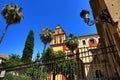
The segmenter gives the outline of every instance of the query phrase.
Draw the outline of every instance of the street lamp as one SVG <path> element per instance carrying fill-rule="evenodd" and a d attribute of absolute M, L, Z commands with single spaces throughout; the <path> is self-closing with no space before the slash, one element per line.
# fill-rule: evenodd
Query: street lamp
<path fill-rule="evenodd" d="M 80 13 L 80 17 L 83 18 L 85 23 L 87 23 L 88 26 L 91 26 L 99 22 L 107 23 L 111 24 L 112 26 L 115 25 L 115 21 L 114 23 L 107 9 L 102 9 L 100 13 L 96 18 L 95 20 L 90 20 L 89 13 L 90 12 L 86 10 L 82 10 Z M 111 56 L 111 60 L 110 60 L 113 65 L 113 68 L 115 68 L 115 72 L 117 77 L 119 77 L 119 75 L 117 69 L 115 65 L 113 53 L 114 54 L 113 50 L 114 52 L 114 49 L 113 48 L 109 48 L 112 50 L 112 54 L 107 54 Z M 108 41 L 110 46 L 112 45 L 113 47 L 113 44 L 112 44 L 109 36 L 107 32 Z M 108 28 L 109 32 L 110 32 L 110 29 Z M 109 24 L 106 24 L 107 26 L 108 27 L 108 25 Z M 112 36 L 111 35 L 111 37 L 112 37 Z"/>
<path fill-rule="evenodd" d="M 100 13 L 95 20 L 90 20 L 89 14 L 90 14 L 88 10 L 82 10 L 80 13 L 80 17 L 83 18 L 85 23 L 87 23 L 88 26 L 91 26 L 99 22 L 105 22 L 109 23 L 113 25 L 113 22 L 109 13 L 107 9 L 103 9 L 103 11 L 102 9 Z"/>

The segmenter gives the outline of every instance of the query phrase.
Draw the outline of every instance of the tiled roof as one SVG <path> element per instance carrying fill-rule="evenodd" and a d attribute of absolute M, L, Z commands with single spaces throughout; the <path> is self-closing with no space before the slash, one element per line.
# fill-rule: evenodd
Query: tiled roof
<path fill-rule="evenodd" d="M 0 54 L 0 58 L 4 59 L 8 59 L 9 57 L 3 54 Z"/>
<path fill-rule="evenodd" d="M 79 37 L 83 37 L 94 36 L 100 36 L 97 34 L 86 34 L 88 35 L 77 36 Z"/>

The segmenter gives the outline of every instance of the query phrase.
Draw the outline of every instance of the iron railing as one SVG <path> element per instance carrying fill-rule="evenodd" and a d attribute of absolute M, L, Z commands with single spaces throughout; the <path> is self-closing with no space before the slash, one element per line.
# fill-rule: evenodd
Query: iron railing
<path fill-rule="evenodd" d="M 22 75 L 19 71 L 20 69 L 24 69 L 28 67 L 30 68 L 32 65 L 32 73 L 29 74 L 25 73 L 23 74 L 30 77 L 31 79 L 32 80 L 119 80 L 119 73 L 118 69 L 120 66 L 117 65 L 117 61 L 116 57 L 118 57 L 118 52 L 115 47 L 115 45 L 111 45 L 113 46 L 101 47 L 85 47 L 79 48 L 79 53 L 75 53 L 68 55 L 58 57 L 47 59 L 40 59 L 40 61 L 38 61 L 39 65 L 37 66 L 35 66 L 36 62 L 31 63 L 33 64 L 27 63 L 29 64 L 23 64 L 11 67 L 6 67 L 0 68 L 0 71 L 5 70 L 10 73 L 12 70 L 12 75 L 15 71 L 18 75 Z M 15 73 L 14 75 L 16 75 Z"/>

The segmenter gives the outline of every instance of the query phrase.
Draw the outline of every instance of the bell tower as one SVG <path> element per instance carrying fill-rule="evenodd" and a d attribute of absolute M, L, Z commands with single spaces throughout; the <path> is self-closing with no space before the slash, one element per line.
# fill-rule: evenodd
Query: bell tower
<path fill-rule="evenodd" d="M 65 51 L 66 47 L 65 46 L 64 41 L 66 37 L 66 33 L 65 32 L 61 27 L 60 25 L 57 25 L 54 32 L 53 33 L 54 38 L 53 39 L 50 44 L 50 47 L 55 51 L 56 51 L 60 50 Z"/>

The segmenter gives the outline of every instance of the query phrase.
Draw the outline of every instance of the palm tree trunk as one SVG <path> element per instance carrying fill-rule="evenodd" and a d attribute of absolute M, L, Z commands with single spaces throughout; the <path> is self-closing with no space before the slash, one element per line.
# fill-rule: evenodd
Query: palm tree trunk
<path fill-rule="evenodd" d="M 43 53 L 44 53 L 46 48 L 46 44 L 44 44 L 44 48 Z"/>
<path fill-rule="evenodd" d="M 9 24 L 7 24 L 3 32 L 1 37 L 0 38 L 0 43 L 1 43 L 4 36 L 8 28 Z"/>

